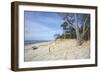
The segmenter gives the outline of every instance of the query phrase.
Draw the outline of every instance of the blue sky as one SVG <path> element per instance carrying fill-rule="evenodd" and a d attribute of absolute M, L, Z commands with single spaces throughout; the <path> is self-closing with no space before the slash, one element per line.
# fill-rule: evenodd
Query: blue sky
<path fill-rule="evenodd" d="M 62 27 L 61 29 L 61 25 L 64 21 L 62 18 L 64 13 L 49 12 L 45 12 L 33 11 L 24 11 L 24 23 L 25 31 L 24 29 L 25 37 L 24 35 L 26 41 L 27 40 L 54 40 L 55 39 L 54 35 L 56 34 L 60 34 L 60 36 L 63 32 Z M 88 14 L 79 14 L 78 12 L 78 23 L 79 29 L 81 27 L 84 22 L 84 16 L 86 18 L 87 15 L 91 16 Z M 72 15 L 75 13 L 71 13 L 68 15 L 70 16 L 70 14 Z M 75 24 L 76 22 L 74 19 L 73 23 Z M 69 17 L 67 17 L 69 18 L 71 18 Z M 90 18 L 89 19 L 90 21 Z"/>
<path fill-rule="evenodd" d="M 54 35 L 57 34 L 62 34 L 63 31 L 62 30 L 60 26 L 63 22 L 62 18 L 60 17 L 58 13 L 48 12 L 43 12 L 29 11 L 24 11 L 24 20 L 25 24 L 24 22 L 25 31 L 24 29 L 25 36 L 25 40 L 54 40 Z"/>

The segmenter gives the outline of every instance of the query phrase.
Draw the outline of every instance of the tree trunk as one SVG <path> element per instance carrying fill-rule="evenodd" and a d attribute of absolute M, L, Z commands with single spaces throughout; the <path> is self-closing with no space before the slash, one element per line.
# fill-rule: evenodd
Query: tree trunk
<path fill-rule="evenodd" d="M 77 40 L 77 44 L 80 45 L 82 44 L 82 41 L 80 40 L 82 40 L 80 35 L 79 30 L 78 28 L 74 29 L 76 30 L 76 34 Z"/>
<path fill-rule="evenodd" d="M 85 29 L 86 28 L 86 24 L 88 17 L 88 15 L 86 18 L 83 24 L 83 30 L 82 35 L 79 31 L 78 20 L 77 14 L 74 14 L 75 22 L 76 20 L 75 24 L 73 23 L 69 20 L 68 19 L 66 16 L 66 23 L 70 24 L 72 27 L 73 28 L 75 29 L 76 33 L 77 41 L 78 45 L 81 45 L 83 42 L 83 38 L 85 34 L 88 30 L 88 29 L 89 28 Z"/>

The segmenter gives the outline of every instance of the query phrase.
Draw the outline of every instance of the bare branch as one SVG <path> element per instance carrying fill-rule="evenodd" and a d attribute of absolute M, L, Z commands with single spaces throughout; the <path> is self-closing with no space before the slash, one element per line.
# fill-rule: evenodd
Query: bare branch
<path fill-rule="evenodd" d="M 84 32 L 86 27 L 86 23 L 88 19 L 89 15 L 88 14 L 83 24 L 83 32 Z"/>
<path fill-rule="evenodd" d="M 69 20 L 68 19 L 66 14 L 66 22 L 71 25 L 75 30 L 76 28 L 76 26 Z"/>
<path fill-rule="evenodd" d="M 85 29 L 87 30 L 83 30 L 85 31 L 81 34 L 81 38 L 83 38 L 85 34 L 88 30 L 88 28 Z"/>
<path fill-rule="evenodd" d="M 78 18 L 76 12 L 74 15 L 77 27 L 78 27 Z"/>

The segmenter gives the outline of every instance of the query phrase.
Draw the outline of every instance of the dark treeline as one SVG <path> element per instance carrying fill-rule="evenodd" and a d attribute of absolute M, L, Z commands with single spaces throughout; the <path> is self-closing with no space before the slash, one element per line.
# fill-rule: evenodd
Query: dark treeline
<path fill-rule="evenodd" d="M 56 39 L 77 39 L 78 44 L 81 45 L 85 40 L 89 40 L 90 38 L 90 14 L 83 14 L 69 13 L 59 13 L 59 16 L 62 18 L 63 22 L 60 27 L 62 27 L 60 28 L 64 31 L 63 32 L 60 36 L 60 34 L 55 34 Z"/>

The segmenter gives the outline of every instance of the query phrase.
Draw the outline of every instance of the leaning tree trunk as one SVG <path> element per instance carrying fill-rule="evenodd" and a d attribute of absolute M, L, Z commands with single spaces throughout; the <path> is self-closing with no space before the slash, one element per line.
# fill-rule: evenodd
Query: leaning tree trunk
<path fill-rule="evenodd" d="M 73 23 L 69 20 L 68 19 L 66 16 L 66 22 L 72 26 L 72 28 L 74 28 L 76 32 L 77 41 L 78 45 L 81 45 L 83 42 L 83 38 L 85 35 L 85 34 L 88 30 L 88 28 L 86 28 L 86 24 L 88 17 L 88 15 L 86 18 L 83 24 L 83 30 L 82 35 L 79 31 L 78 22 L 77 14 L 74 14 L 75 19 L 76 23 L 75 24 Z"/>
<path fill-rule="evenodd" d="M 77 44 L 80 45 L 82 44 L 82 41 L 80 40 L 82 40 L 81 37 L 81 36 L 78 29 L 75 29 L 76 33 L 77 40 Z"/>
<path fill-rule="evenodd" d="M 82 44 L 81 40 L 81 36 L 79 30 L 78 22 L 78 18 L 77 14 L 74 14 L 75 19 L 76 23 L 77 24 L 73 26 L 75 26 L 74 30 L 75 28 L 77 39 L 77 44 L 80 45 Z"/>

